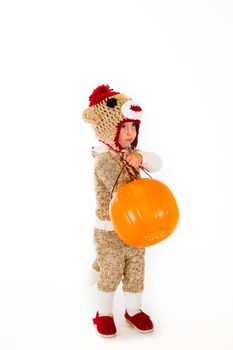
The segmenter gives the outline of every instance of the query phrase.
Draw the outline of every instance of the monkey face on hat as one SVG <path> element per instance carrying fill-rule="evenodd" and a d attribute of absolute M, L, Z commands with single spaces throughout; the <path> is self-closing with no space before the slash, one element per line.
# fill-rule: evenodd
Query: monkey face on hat
<path fill-rule="evenodd" d="M 127 122 L 134 122 L 136 125 L 137 135 L 131 145 L 135 149 L 137 145 L 139 129 L 142 112 L 141 107 L 134 101 L 123 94 L 114 91 L 107 85 L 99 85 L 92 93 L 89 98 L 90 103 L 88 108 L 84 110 L 83 115 L 82 115 L 85 122 L 89 123 L 93 126 L 97 139 L 118 152 L 122 150 L 122 148 L 118 141 L 121 125 Z"/>

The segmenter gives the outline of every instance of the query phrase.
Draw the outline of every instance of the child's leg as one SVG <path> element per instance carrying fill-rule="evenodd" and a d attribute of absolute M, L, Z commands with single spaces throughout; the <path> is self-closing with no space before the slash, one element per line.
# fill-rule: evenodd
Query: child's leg
<path fill-rule="evenodd" d="M 98 288 L 97 292 L 98 304 L 98 310 L 95 317 L 93 318 L 93 322 L 95 326 L 96 324 L 97 331 L 100 336 L 106 337 L 110 337 L 115 336 L 117 332 L 114 320 L 113 313 L 113 301 L 115 292 L 106 292 L 100 291 Z"/>
<path fill-rule="evenodd" d="M 124 292 L 125 298 L 125 307 L 127 311 L 130 316 L 134 316 L 135 314 L 139 313 L 141 308 L 142 292 L 136 293 Z"/>
<path fill-rule="evenodd" d="M 113 315 L 113 304 L 115 291 L 122 278 L 124 267 L 124 255 L 121 250 L 122 244 L 114 232 L 107 232 L 95 229 L 95 240 L 96 250 L 100 274 L 97 283 L 98 290 L 97 291 L 97 299 L 98 297 L 97 306 L 98 310 L 93 321 L 97 328 L 98 333 L 102 336 L 107 337 L 116 335 L 116 328 Z"/>
<path fill-rule="evenodd" d="M 127 311 L 130 316 L 132 316 L 140 312 L 141 307 L 142 293 L 144 286 L 144 260 L 145 248 L 139 248 L 129 247 L 128 249 L 126 262 L 125 263 L 125 267 L 123 283 L 123 288 L 125 296 L 125 306 Z"/>
<path fill-rule="evenodd" d="M 143 288 L 144 278 L 144 258 L 145 250 L 142 248 L 138 248 L 128 247 L 127 258 L 126 257 L 124 276 L 123 285 L 123 289 L 125 293 L 125 300 L 126 306 L 125 317 L 126 321 L 138 331 L 144 333 L 152 332 L 154 328 L 153 323 L 148 315 L 144 313 L 141 309 L 141 301 Z"/>
<path fill-rule="evenodd" d="M 126 253 L 125 266 L 123 280 L 123 289 L 125 292 L 134 293 L 139 293 L 143 291 L 144 287 L 144 273 L 145 263 L 144 259 L 145 253 L 145 249 L 143 248 L 130 247 L 128 246 Z"/>
<path fill-rule="evenodd" d="M 100 316 L 112 315 L 113 313 L 113 305 L 115 292 L 106 292 L 100 291 L 98 288 L 97 293 L 97 302 L 98 306 L 97 308 Z"/>
<path fill-rule="evenodd" d="M 95 229 L 95 241 L 98 264 L 100 270 L 100 274 L 97 282 L 97 286 L 99 290 L 106 293 L 113 292 L 116 290 L 122 278 L 124 271 L 125 264 L 124 257 L 124 244 L 119 239 L 115 232 L 111 231 L 107 232 Z"/>

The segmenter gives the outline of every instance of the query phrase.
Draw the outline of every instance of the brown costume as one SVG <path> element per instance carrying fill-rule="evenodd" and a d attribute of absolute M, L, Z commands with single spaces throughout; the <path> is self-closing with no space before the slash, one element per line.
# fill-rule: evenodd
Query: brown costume
<path fill-rule="evenodd" d="M 92 153 L 95 160 L 95 181 L 96 201 L 97 205 L 96 212 L 97 222 L 94 231 L 94 241 L 96 248 L 97 257 L 93 265 L 93 269 L 101 272 L 97 283 L 98 289 L 104 292 L 114 292 L 122 279 L 123 284 L 123 291 L 128 292 L 137 293 L 142 292 L 143 288 L 144 274 L 144 259 L 145 249 L 129 246 L 120 240 L 111 224 L 109 213 L 109 206 L 111 199 L 111 192 L 118 176 L 122 168 L 126 163 L 125 159 L 128 152 L 136 152 L 137 141 L 142 111 L 140 106 L 125 95 L 115 92 L 107 86 L 103 85 L 95 89 L 89 98 L 90 102 L 89 106 L 83 113 L 83 120 L 92 125 L 98 140 L 102 142 L 102 146 L 93 149 Z M 123 150 L 118 141 L 121 125 L 130 121 L 136 124 L 137 135 L 129 149 Z M 124 169 L 114 189 L 115 191 L 122 185 L 140 177 L 140 174 L 133 168 L 127 165 Z"/>

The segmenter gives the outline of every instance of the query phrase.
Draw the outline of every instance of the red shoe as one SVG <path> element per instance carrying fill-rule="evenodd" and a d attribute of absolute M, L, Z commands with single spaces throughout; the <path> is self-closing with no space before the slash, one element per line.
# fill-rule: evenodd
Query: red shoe
<path fill-rule="evenodd" d="M 113 316 L 99 316 L 99 314 L 97 311 L 95 319 L 94 317 L 93 319 L 93 323 L 97 326 L 97 330 L 100 336 L 105 337 L 112 337 L 116 335 L 116 327 L 115 325 Z"/>
<path fill-rule="evenodd" d="M 133 316 L 130 316 L 125 310 L 125 317 L 126 321 L 138 331 L 144 333 L 148 333 L 153 331 L 154 329 L 153 323 L 148 315 L 141 311 Z"/>

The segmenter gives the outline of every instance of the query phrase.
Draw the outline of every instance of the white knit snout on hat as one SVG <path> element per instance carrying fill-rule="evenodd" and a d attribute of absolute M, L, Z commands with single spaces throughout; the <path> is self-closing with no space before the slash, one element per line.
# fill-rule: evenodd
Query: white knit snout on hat
<path fill-rule="evenodd" d="M 128 100 L 122 105 L 121 110 L 124 116 L 128 119 L 133 119 L 141 120 L 142 110 L 140 106 L 134 101 L 132 100 Z"/>

